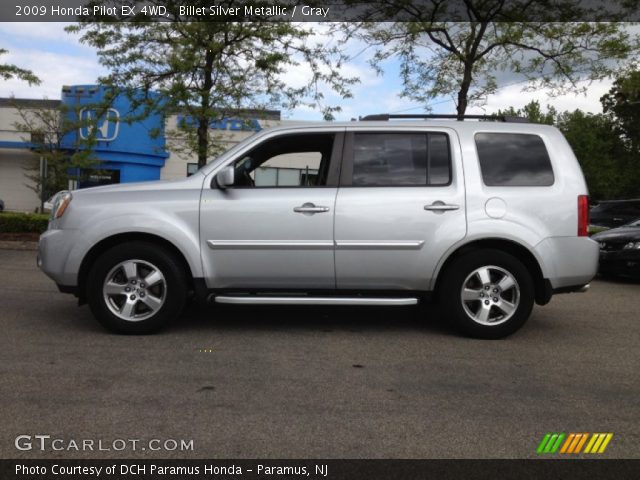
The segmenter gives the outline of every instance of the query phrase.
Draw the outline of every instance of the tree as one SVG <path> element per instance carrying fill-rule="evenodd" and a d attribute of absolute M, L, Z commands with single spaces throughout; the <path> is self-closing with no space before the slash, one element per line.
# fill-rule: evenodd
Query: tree
<path fill-rule="evenodd" d="M 338 108 L 323 104 L 323 87 L 331 88 L 343 97 L 350 97 L 348 87 L 356 80 L 342 77 L 339 72 L 343 58 L 337 48 L 329 49 L 320 43 L 312 43 L 313 31 L 305 26 L 288 22 L 260 21 L 240 22 L 234 17 L 223 19 L 229 21 L 201 22 L 195 17 L 179 16 L 181 2 L 153 0 L 134 2 L 140 15 L 129 19 L 97 17 L 83 18 L 92 21 L 68 27 L 69 32 L 82 32 L 81 41 L 97 48 L 100 62 L 112 72 L 100 82 L 129 92 L 155 90 L 161 93 L 162 102 L 146 102 L 145 111 L 182 112 L 187 120 L 179 124 L 179 132 L 186 140 L 186 146 L 197 153 L 199 166 L 206 164 L 208 156 L 217 153 L 218 147 L 209 125 L 245 108 L 263 108 L 269 105 L 280 105 L 290 108 L 302 104 L 321 106 L 325 118 L 329 119 Z M 296 88 L 287 86 L 286 70 L 303 66 L 310 74 L 309 82 Z M 142 4 L 154 4 L 164 6 L 171 21 L 151 22 L 152 17 L 142 14 Z M 89 5 L 119 6 L 119 0 L 94 1 Z M 229 9 L 238 3 L 230 0 L 215 3 Z M 192 6 L 208 8 L 211 2 L 198 0 Z M 139 96 L 131 96 L 132 103 L 140 103 Z"/>
<path fill-rule="evenodd" d="M 586 113 L 580 110 L 559 112 L 552 106 L 548 106 L 546 112 L 542 110 L 538 101 L 532 101 L 519 110 L 512 107 L 498 111 L 497 115 L 519 116 L 524 117 L 535 123 L 554 125 L 560 129 L 571 146 L 581 166 L 589 189 L 592 200 L 621 199 L 640 196 L 640 170 L 636 167 L 639 158 L 630 151 L 628 144 L 619 133 L 615 122 L 609 115 Z"/>
<path fill-rule="evenodd" d="M 512 106 L 505 110 L 498 110 L 496 115 L 501 116 L 511 116 L 527 118 L 530 122 L 542 124 L 553 125 L 555 124 L 558 113 L 556 109 L 551 106 L 547 106 L 547 111 L 543 112 L 539 102 L 534 100 L 527 104 L 521 109 L 516 109 Z"/>
<path fill-rule="evenodd" d="M 41 83 L 40 79 L 29 70 L 23 69 L 11 64 L 0 64 L 0 78 L 7 80 L 14 78 L 17 78 L 21 80 L 26 81 L 31 85 L 35 84 L 37 85 Z M 9 52 L 5 49 L 0 48 L 0 56 Z"/>
<path fill-rule="evenodd" d="M 91 125 L 88 120 L 79 120 L 78 111 L 71 111 L 66 105 L 60 104 L 56 109 L 46 105 L 31 104 L 26 106 L 14 100 L 13 105 L 17 112 L 19 119 L 12 125 L 16 130 L 28 135 L 22 140 L 32 144 L 32 149 L 40 159 L 31 165 L 24 166 L 27 171 L 26 176 L 30 181 L 26 186 L 36 192 L 41 200 L 41 207 L 45 200 L 58 191 L 68 189 L 71 170 L 80 170 L 94 167 L 97 162 L 93 155 L 93 149 L 96 140 L 95 133 L 95 119 Z M 82 127 L 86 127 L 89 134 L 86 139 L 81 139 L 76 135 L 71 135 Z M 74 142 L 71 146 L 65 138 L 74 137 Z M 41 162 L 46 168 L 46 172 L 41 171 Z"/>
<path fill-rule="evenodd" d="M 635 155 L 638 160 L 638 167 L 640 167 L 640 70 L 634 70 L 616 79 L 610 91 L 601 98 L 604 113 L 608 116 L 615 125 L 618 132 L 628 143 L 630 149 Z"/>
<path fill-rule="evenodd" d="M 384 60 L 399 58 L 404 89 L 401 95 L 426 104 L 436 97 L 450 96 L 454 99 L 458 116 L 462 116 L 470 105 L 481 104 L 487 96 L 498 89 L 498 74 L 516 74 L 531 88 L 549 87 L 553 92 L 580 91 L 579 81 L 600 79 L 611 75 L 639 44 L 621 24 L 613 22 L 543 22 L 538 19 L 580 17 L 580 3 L 575 0 L 560 0 L 553 2 L 538 0 L 461 0 L 457 1 L 427 0 L 418 3 L 407 0 L 380 0 L 368 14 L 373 18 L 403 18 L 404 22 L 386 23 L 365 22 L 347 25 L 348 34 L 357 36 L 376 49 L 371 64 L 381 73 Z"/>
<path fill-rule="evenodd" d="M 601 114 L 589 114 L 576 109 L 574 112 L 564 112 L 557 117 L 557 125 L 567 139 L 580 163 L 588 186 L 591 198 L 595 200 L 632 198 L 640 195 L 640 176 L 637 168 L 634 168 L 632 157 L 622 138 L 617 134 L 615 125 L 608 116 Z"/>

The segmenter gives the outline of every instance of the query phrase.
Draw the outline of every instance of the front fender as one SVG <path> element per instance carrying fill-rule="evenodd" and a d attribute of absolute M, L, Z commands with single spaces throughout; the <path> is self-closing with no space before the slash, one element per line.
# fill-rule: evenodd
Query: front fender
<path fill-rule="evenodd" d="M 142 233 L 157 236 L 171 243 L 183 255 L 189 266 L 193 277 L 199 277 L 203 276 L 198 233 L 198 229 L 193 227 L 189 222 L 174 215 L 166 213 L 159 216 L 151 217 L 147 215 L 133 214 L 123 214 L 104 218 L 96 223 L 92 223 L 90 228 L 78 229 L 74 244 L 67 257 L 64 267 L 63 284 L 78 285 L 78 275 L 82 262 L 90 250 L 101 241 L 120 234 L 129 234 Z"/>

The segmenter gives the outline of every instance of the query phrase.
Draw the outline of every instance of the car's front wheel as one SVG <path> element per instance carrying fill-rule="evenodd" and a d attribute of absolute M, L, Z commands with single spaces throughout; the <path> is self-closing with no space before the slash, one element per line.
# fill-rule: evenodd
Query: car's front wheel
<path fill-rule="evenodd" d="M 174 254 L 164 248 L 154 244 L 145 242 L 133 242 L 115 246 L 104 253 L 97 259 L 89 273 L 87 287 L 87 299 L 93 314 L 103 326 L 114 332 L 128 334 L 144 334 L 158 331 L 173 319 L 179 316 L 185 303 L 187 292 L 187 283 L 184 269 Z"/>
<path fill-rule="evenodd" d="M 444 274 L 443 281 L 440 290 L 440 300 L 444 309 L 456 327 L 464 334 L 478 338 L 495 339 L 507 336 L 519 329 L 529 318 L 534 302 L 534 287 L 531 275 L 525 266 L 516 258 L 499 250 L 488 249 L 469 252 L 454 260 Z"/>

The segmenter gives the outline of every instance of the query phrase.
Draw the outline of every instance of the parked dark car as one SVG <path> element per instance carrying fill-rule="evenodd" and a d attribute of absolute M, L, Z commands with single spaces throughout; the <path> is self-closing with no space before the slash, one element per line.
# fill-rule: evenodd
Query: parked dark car
<path fill-rule="evenodd" d="M 600 274 L 619 275 L 640 277 L 640 219 L 621 227 L 612 229 L 595 234 L 591 238 L 600 244 L 599 270 Z"/>
<path fill-rule="evenodd" d="M 592 225 L 610 228 L 620 227 L 640 218 L 640 199 L 632 200 L 620 200 L 602 201 L 590 209 L 590 222 Z"/>
<path fill-rule="evenodd" d="M 4 203 L 2 199 L 0 199 L 0 212 L 1 214 L 4 210 L 4 206 L 5 207 Z"/>

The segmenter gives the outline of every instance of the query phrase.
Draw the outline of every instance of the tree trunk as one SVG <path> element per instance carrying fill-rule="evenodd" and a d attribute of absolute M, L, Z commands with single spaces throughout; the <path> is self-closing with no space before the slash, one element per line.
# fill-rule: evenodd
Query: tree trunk
<path fill-rule="evenodd" d="M 207 162 L 209 138 L 208 140 L 208 132 L 210 119 L 207 114 L 210 109 L 210 92 L 213 87 L 213 68 L 214 54 L 211 50 L 207 50 L 205 57 L 205 63 L 203 73 L 203 86 L 201 92 L 201 114 L 198 119 L 198 127 L 197 131 L 198 143 L 198 168 L 203 167 Z"/>
<path fill-rule="evenodd" d="M 207 162 L 208 140 L 208 135 L 209 119 L 205 117 L 199 117 L 198 120 L 197 136 L 198 144 L 198 168 L 203 167 Z"/>
<path fill-rule="evenodd" d="M 472 79 L 472 66 L 469 64 L 465 64 L 463 77 L 458 94 L 457 111 L 457 120 L 463 120 L 468 104 L 468 93 L 471 85 Z"/>

